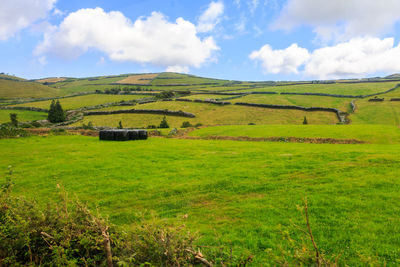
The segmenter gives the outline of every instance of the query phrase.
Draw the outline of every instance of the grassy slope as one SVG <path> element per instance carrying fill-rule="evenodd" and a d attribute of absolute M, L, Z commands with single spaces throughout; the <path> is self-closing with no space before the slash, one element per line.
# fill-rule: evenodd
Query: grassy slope
<path fill-rule="evenodd" d="M 117 102 L 124 100 L 129 100 L 145 98 L 150 96 L 142 95 L 117 95 L 95 94 L 92 95 L 88 95 L 72 97 L 61 99 L 60 98 L 60 102 L 63 108 L 68 110 L 70 109 L 74 109 L 87 106 L 92 106 L 106 103 Z M 36 107 L 48 109 L 51 103 L 50 99 L 49 101 L 42 101 L 20 104 L 14 106 Z"/>
<path fill-rule="evenodd" d="M 228 126 L 208 127 L 193 131 L 188 135 L 193 136 L 199 136 L 204 137 L 213 135 L 220 136 L 228 136 L 271 137 L 294 137 L 325 138 L 350 139 L 356 139 L 371 143 L 388 144 L 400 144 L 400 130 L 398 126 L 378 125 L 263 125 L 241 126 L 232 125 L 234 126 Z"/>
<path fill-rule="evenodd" d="M 197 118 L 190 118 L 171 116 L 167 116 L 167 120 L 171 127 L 180 127 L 183 121 L 188 121 L 193 124 L 200 123 L 204 125 L 217 125 L 238 124 L 245 125 L 249 123 L 264 124 L 301 124 L 305 115 L 310 124 L 334 124 L 338 121 L 335 114 L 326 112 L 306 112 L 294 110 L 278 110 L 230 105 L 226 106 L 219 106 L 210 104 L 170 101 L 168 102 L 159 102 L 134 106 L 135 109 L 156 109 L 181 110 L 195 114 Z M 83 124 L 92 121 L 94 125 L 103 126 L 115 126 L 120 119 L 125 127 L 145 127 L 152 124 L 158 126 L 163 116 L 159 115 L 125 114 L 117 114 L 115 115 L 87 116 L 84 120 Z M 103 110 L 129 109 L 129 107 L 111 107 Z M 80 125 L 82 122 L 80 122 L 76 125 Z"/>
<path fill-rule="evenodd" d="M 10 122 L 10 118 L 9 114 L 12 113 L 16 113 L 18 121 L 25 121 L 42 120 L 47 119 L 47 113 L 30 111 L 12 110 L 0 110 L 0 123 Z"/>
<path fill-rule="evenodd" d="M 297 239 L 299 234 L 290 227 L 291 222 L 304 225 L 296 205 L 301 204 L 304 196 L 308 197 L 311 223 L 316 241 L 320 248 L 330 254 L 340 255 L 339 261 L 354 266 L 359 265 L 362 258 L 377 257 L 382 265 L 384 260 L 389 266 L 395 265 L 400 253 L 400 206 L 398 170 L 400 166 L 400 145 L 325 145 L 219 141 L 180 140 L 155 138 L 145 141 L 123 142 L 99 142 L 97 138 L 74 136 L 60 137 L 35 137 L 20 139 L 0 140 L 0 172 L 4 174 L 10 164 L 14 170 L 15 193 L 35 198 L 43 204 L 56 193 L 56 184 L 62 184 L 71 193 L 88 202 L 91 207 L 99 206 L 103 213 L 110 216 L 112 222 L 122 225 L 137 223 L 142 217 L 149 218 L 151 211 L 171 221 L 181 221 L 190 228 L 202 234 L 201 245 L 232 245 L 236 253 L 247 250 L 255 255 L 255 266 L 265 265 L 272 259 L 264 250 L 271 249 L 274 254 L 280 255 L 279 245 L 284 243 L 280 231 L 289 229 Z M 187 219 L 181 219 L 187 213 Z"/>
<path fill-rule="evenodd" d="M 50 97 L 54 97 L 59 95 L 59 90 L 34 82 L 16 81 L 4 79 L 0 79 L 0 98 L 22 98 L 27 97 L 31 98 Z"/>
<path fill-rule="evenodd" d="M 354 103 L 356 103 L 357 109 L 355 113 L 350 116 L 350 118 L 353 124 L 379 124 L 400 125 L 400 102 L 393 102 L 389 101 L 379 102 L 368 102 L 368 99 L 364 99 L 362 100 L 358 100 Z"/>

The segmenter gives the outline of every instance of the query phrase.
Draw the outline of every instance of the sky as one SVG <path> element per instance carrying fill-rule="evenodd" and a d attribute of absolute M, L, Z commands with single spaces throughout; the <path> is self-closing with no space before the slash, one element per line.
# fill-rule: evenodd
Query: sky
<path fill-rule="evenodd" d="M 383 76 L 400 72 L 400 0 L 394 0 L 241 0 L 58 0 L 0 0 L 0 71 L 29 79 L 48 77 L 82 77 L 134 73 L 177 72 L 216 78 L 247 81 L 292 80 L 318 80 L 343 78 L 357 78 Z"/>

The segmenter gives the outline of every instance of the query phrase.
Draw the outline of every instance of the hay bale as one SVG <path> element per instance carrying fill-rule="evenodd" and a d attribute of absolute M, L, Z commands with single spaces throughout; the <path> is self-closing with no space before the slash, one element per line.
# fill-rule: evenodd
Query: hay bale
<path fill-rule="evenodd" d="M 101 130 L 99 133 L 99 139 L 102 140 L 113 141 L 114 139 L 114 132 L 111 130 Z"/>
<path fill-rule="evenodd" d="M 139 138 L 139 140 L 146 140 L 148 137 L 147 131 L 145 130 L 138 130 Z"/>
<path fill-rule="evenodd" d="M 129 135 L 127 130 L 114 130 L 114 140 L 117 141 L 128 141 L 129 139 Z"/>
<path fill-rule="evenodd" d="M 139 140 L 139 134 L 138 130 L 129 130 L 128 133 L 129 137 L 129 140 Z"/>

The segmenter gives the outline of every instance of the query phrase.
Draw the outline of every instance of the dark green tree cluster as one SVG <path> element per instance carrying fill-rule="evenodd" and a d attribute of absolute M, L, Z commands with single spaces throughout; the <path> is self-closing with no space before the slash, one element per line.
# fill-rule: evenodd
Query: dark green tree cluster
<path fill-rule="evenodd" d="M 48 114 L 48 120 L 53 123 L 56 123 L 63 122 L 66 120 L 66 116 L 64 111 L 59 101 L 57 100 L 56 102 L 53 100 L 50 106 L 50 108 Z"/>
<path fill-rule="evenodd" d="M 166 119 L 166 116 L 164 116 L 162 121 L 161 122 L 159 126 L 159 128 L 169 128 L 169 125 Z"/>

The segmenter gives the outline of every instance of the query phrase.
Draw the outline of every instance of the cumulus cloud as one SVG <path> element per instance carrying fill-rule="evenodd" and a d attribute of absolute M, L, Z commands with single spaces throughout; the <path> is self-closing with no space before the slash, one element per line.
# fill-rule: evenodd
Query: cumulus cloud
<path fill-rule="evenodd" d="M 40 0 L 42 1 L 34 0 L 2 0 L 0 6 L 0 40 L 6 40 L 12 37 L 21 30 L 28 27 L 37 21 L 46 18 L 50 10 L 52 10 L 57 0 Z"/>
<path fill-rule="evenodd" d="M 396 0 L 387 0 L 383 1 L 375 0 L 338 0 L 332 1 L 310 0 L 289 0 L 283 9 L 279 17 L 274 23 L 272 28 L 279 29 L 289 30 L 302 25 L 309 25 L 313 27 L 319 38 L 325 41 L 339 39 L 343 41 L 359 36 L 371 35 L 375 36 L 387 33 L 391 31 L 395 23 L 400 20 L 400 1 Z"/>
<path fill-rule="evenodd" d="M 212 1 L 209 5 L 207 9 L 203 12 L 199 19 L 197 28 L 198 32 L 211 32 L 220 21 L 224 11 L 224 4 L 221 2 L 216 2 Z"/>
<path fill-rule="evenodd" d="M 263 69 L 265 73 L 273 73 L 275 74 L 283 72 L 284 73 L 298 73 L 298 68 L 302 65 L 308 60 L 310 56 L 307 49 L 301 48 L 296 44 L 292 44 L 291 46 L 283 50 L 274 50 L 268 45 L 264 45 L 261 49 L 257 51 L 253 51 L 250 55 L 250 59 L 255 60 L 261 62 Z"/>
<path fill-rule="evenodd" d="M 120 12 L 115 11 L 107 13 L 101 8 L 82 9 L 70 14 L 57 26 L 45 34 L 43 42 L 38 45 L 35 51 L 36 56 L 51 54 L 67 58 L 76 58 L 89 50 L 97 50 L 103 52 L 113 61 L 128 61 L 165 67 L 186 70 L 190 67 L 199 67 L 212 59 L 213 52 L 219 49 L 212 37 L 201 39 L 197 36 L 196 26 L 180 17 L 174 22 L 169 22 L 163 14 L 154 11 L 149 17 L 142 17 L 133 22 L 127 18 Z"/>
<path fill-rule="evenodd" d="M 311 53 L 295 44 L 283 50 L 272 50 L 270 46 L 266 45 L 258 51 L 254 51 L 250 56 L 251 59 L 261 61 L 263 69 L 267 73 L 300 73 L 306 76 L 315 77 L 321 79 L 327 79 L 349 77 L 365 77 L 366 75 L 381 72 L 400 72 L 400 44 L 395 47 L 393 38 L 388 38 L 382 39 L 370 37 L 363 38 L 354 38 L 347 42 L 343 42 L 333 46 L 329 46 L 315 50 Z M 300 67 L 304 67 L 304 71 L 299 71 Z"/>

